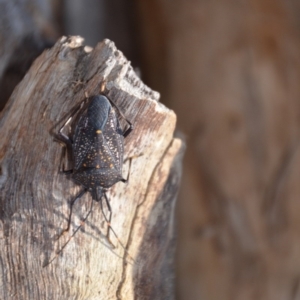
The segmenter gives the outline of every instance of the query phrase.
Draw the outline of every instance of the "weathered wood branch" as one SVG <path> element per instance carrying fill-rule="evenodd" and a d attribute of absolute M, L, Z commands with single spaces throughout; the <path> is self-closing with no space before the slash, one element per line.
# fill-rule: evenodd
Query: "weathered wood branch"
<path fill-rule="evenodd" d="M 175 200 L 179 183 L 182 142 L 173 138 L 176 120 L 175 114 L 158 102 L 159 95 L 143 84 L 121 52 L 117 50 L 112 42 L 105 40 L 92 49 L 83 46 L 81 37 L 63 38 L 51 49 L 44 52 L 34 63 L 22 81 L 15 90 L 0 117 L 1 134 L 0 149 L 0 215 L 1 219 L 0 242 L 0 299 L 173 299 L 172 255 L 174 248 L 173 220 Z M 106 238 L 107 227 L 99 206 L 95 202 L 92 214 L 61 254 L 48 267 L 43 267 L 65 243 L 89 210 L 92 198 L 87 192 L 74 206 L 70 233 L 55 239 L 67 225 L 70 202 L 82 188 L 60 172 L 66 159 L 64 146 L 55 140 L 56 134 L 71 112 L 85 97 L 85 91 L 90 95 L 98 94 L 102 81 L 106 81 L 106 94 L 114 100 L 125 114 L 135 125 L 134 131 L 125 141 L 125 159 L 134 156 L 128 184 L 117 183 L 108 193 L 113 212 L 112 225 L 127 250 L 122 249 L 113 235 L 111 239 L 116 248 L 112 249 Z M 124 164 L 124 173 L 128 172 L 128 163 Z M 135 262 L 131 261 L 129 255 L 134 257 Z"/>

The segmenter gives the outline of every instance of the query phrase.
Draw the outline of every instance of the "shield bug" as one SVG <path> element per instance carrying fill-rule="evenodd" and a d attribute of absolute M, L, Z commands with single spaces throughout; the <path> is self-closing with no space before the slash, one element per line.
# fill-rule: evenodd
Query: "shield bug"
<path fill-rule="evenodd" d="M 62 127 L 59 132 L 64 142 L 70 146 L 72 152 L 73 166 L 73 170 L 63 171 L 66 174 L 71 174 L 72 179 L 83 186 L 84 188 L 70 203 L 70 209 L 67 227 L 59 237 L 65 232 L 69 231 L 74 203 L 87 192 L 91 193 L 93 198 L 91 202 L 91 206 L 89 211 L 83 220 L 83 222 L 87 219 L 92 210 L 93 203 L 93 199 L 100 204 L 102 212 L 108 226 L 107 238 L 110 242 L 109 237 L 110 230 L 112 231 L 123 248 L 127 251 L 121 242 L 110 224 L 112 213 L 111 207 L 106 192 L 111 187 L 119 181 L 127 182 L 128 178 L 124 179 L 122 175 L 123 158 L 124 150 L 124 140 L 133 129 L 132 123 L 126 119 L 119 109 L 107 96 L 101 95 L 97 95 L 89 98 L 76 110 Z M 59 255 L 82 225 L 79 225 L 71 236 L 56 254 L 45 266 L 49 264 Z M 120 116 L 129 124 L 125 130 L 122 129 L 118 118 Z M 103 210 L 103 199 L 105 200 L 109 213 L 109 217 L 106 216 Z M 71 135 L 64 134 L 64 129 L 69 123 L 71 126 Z M 76 114 L 75 122 L 72 120 Z"/>

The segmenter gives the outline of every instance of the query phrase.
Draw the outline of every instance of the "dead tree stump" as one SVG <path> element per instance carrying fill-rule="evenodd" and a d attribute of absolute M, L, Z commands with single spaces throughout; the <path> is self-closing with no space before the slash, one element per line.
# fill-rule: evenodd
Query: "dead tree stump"
<path fill-rule="evenodd" d="M 0 243 L 0 299 L 173 299 L 173 283 L 172 260 L 174 248 L 174 207 L 180 176 L 180 167 L 182 143 L 179 139 L 173 138 L 176 120 L 175 113 L 158 102 L 159 95 L 143 84 L 121 52 L 117 50 L 111 41 L 105 40 L 93 49 L 83 46 L 81 37 L 63 38 L 51 49 L 46 51 L 35 61 L 27 74 L 15 90 L 0 117 L 1 140 L 0 145 L 0 214 L 1 218 Z M 139 156 L 132 160 L 129 184 L 117 183 L 108 193 L 113 212 L 112 225 L 128 252 L 124 251 L 112 234 L 111 239 L 116 248 L 112 249 L 106 238 L 107 225 L 101 212 L 100 206 L 95 203 L 92 213 L 83 226 L 59 256 L 48 267 L 43 267 L 63 245 L 85 216 L 93 199 L 88 192 L 74 205 L 70 232 L 57 240 L 58 236 L 67 225 L 70 202 L 82 188 L 60 172 L 64 163 L 71 164 L 64 155 L 66 148 L 55 140 L 55 136 L 72 111 L 85 97 L 85 92 L 92 96 L 99 93 L 101 83 L 106 80 L 106 92 L 134 124 L 134 132 L 125 139 L 125 158 Z M 128 163 L 124 163 L 123 173 L 128 172 Z M 131 261 L 128 253 L 134 258 L 135 262 Z"/>

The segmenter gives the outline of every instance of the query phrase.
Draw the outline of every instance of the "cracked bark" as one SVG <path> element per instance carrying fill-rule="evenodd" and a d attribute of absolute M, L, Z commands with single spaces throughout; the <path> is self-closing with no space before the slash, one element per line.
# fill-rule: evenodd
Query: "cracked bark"
<path fill-rule="evenodd" d="M 35 61 L 27 74 L 15 90 L 0 117 L 1 131 L 0 154 L 1 171 L 0 176 L 1 233 L 0 240 L 0 299 L 173 299 L 173 276 L 172 261 L 174 249 L 173 212 L 180 178 L 182 150 L 182 141 L 173 137 L 176 120 L 175 114 L 158 102 L 159 94 L 144 85 L 134 72 L 129 63 L 110 41 L 105 40 L 93 49 L 83 46 L 81 37 L 63 38 L 51 49 L 45 52 Z M 74 206 L 70 233 L 57 240 L 56 238 L 66 226 L 69 209 L 68 204 L 82 188 L 59 172 L 65 162 L 69 167 L 72 162 L 64 154 L 66 149 L 59 143 L 55 142 L 55 135 L 74 107 L 84 99 L 85 91 L 90 95 L 99 93 L 101 83 L 106 80 L 106 92 L 134 124 L 134 131 L 125 141 L 125 157 L 141 155 L 133 160 L 128 184 L 117 183 L 108 193 L 113 212 L 112 225 L 128 252 L 124 251 L 115 238 L 110 236 L 116 248 L 112 249 L 108 243 L 105 235 L 107 228 L 99 206 L 95 202 L 92 213 L 83 226 L 63 251 L 51 264 L 43 269 L 43 265 L 53 257 L 77 227 L 88 211 L 92 198 L 87 192 Z M 128 173 L 128 164 L 124 163 L 123 173 Z M 131 261 L 129 255 L 135 258 L 135 262 Z"/>

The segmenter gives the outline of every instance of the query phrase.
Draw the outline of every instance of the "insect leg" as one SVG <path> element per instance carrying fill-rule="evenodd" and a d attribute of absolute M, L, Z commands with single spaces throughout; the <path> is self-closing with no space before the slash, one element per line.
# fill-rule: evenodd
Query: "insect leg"
<path fill-rule="evenodd" d="M 124 131 L 123 133 L 123 137 L 126 138 L 132 131 L 134 127 L 133 128 L 133 124 L 126 119 L 127 123 L 129 124 L 129 128 Z"/>
<path fill-rule="evenodd" d="M 126 158 L 123 162 L 125 164 L 129 159 L 129 168 L 127 176 L 127 179 L 121 179 L 122 182 L 127 183 L 129 181 L 130 171 L 131 173 L 132 160 L 139 157 L 145 155 L 142 153 L 140 154 L 134 155 Z"/>
<path fill-rule="evenodd" d="M 118 242 L 121 246 L 130 259 L 134 262 L 135 262 L 134 258 L 130 255 L 128 251 L 121 241 L 116 233 L 112 227 L 110 223 L 112 212 L 111 207 L 110 205 L 105 191 L 103 192 L 107 206 L 111 214 L 109 220 L 104 213 L 102 200 L 102 196 L 100 200 L 101 201 L 96 200 L 98 201 L 96 202 L 100 202 L 100 205 L 102 213 L 107 224 L 109 228 L 114 235 Z M 115 247 L 109 239 L 110 244 L 115 248 Z"/>
<path fill-rule="evenodd" d="M 129 180 L 130 173 L 131 169 L 132 161 L 133 158 L 132 157 L 128 158 L 129 160 L 129 167 L 127 177 L 127 179 L 122 178 L 121 181 L 125 183 L 127 183 Z"/>
<path fill-rule="evenodd" d="M 103 191 L 103 195 L 104 195 L 107 206 L 108 209 L 110 214 L 108 219 L 104 212 L 102 200 L 103 199 L 101 195 L 100 201 L 96 200 L 101 203 L 100 204 L 100 205 L 102 213 L 108 226 L 107 234 L 107 238 L 110 244 L 115 248 L 115 247 L 111 241 L 109 236 L 111 227 L 111 223 L 112 213 L 111 207 L 109 202 L 105 191 Z"/>
<path fill-rule="evenodd" d="M 42 266 L 45 267 L 52 263 L 59 255 L 68 244 L 75 235 L 78 232 L 89 216 L 92 210 L 93 206 L 93 199 L 91 199 L 91 205 L 89 210 L 87 214 L 83 220 L 82 219 L 81 223 L 76 229 L 70 237 L 66 242 L 56 253 L 56 255 L 45 264 Z"/>
<path fill-rule="evenodd" d="M 73 173 L 73 169 L 69 170 L 64 170 L 64 167 L 62 172 L 67 175 L 68 174 L 72 174 Z"/>
<path fill-rule="evenodd" d="M 116 109 L 122 118 L 128 123 L 129 127 L 129 128 L 122 132 L 124 133 L 122 134 L 124 138 L 128 136 L 132 131 L 134 127 L 133 125 L 125 116 L 121 111 L 117 105 L 106 95 L 102 94 L 106 97 L 107 97 L 112 104 Z"/>
<path fill-rule="evenodd" d="M 72 213 L 74 203 L 83 196 L 84 192 L 85 194 L 87 190 L 86 188 L 84 189 L 71 201 L 70 206 L 69 216 L 68 221 L 67 228 L 63 230 L 61 234 L 59 235 L 58 239 L 66 232 L 68 232 L 70 228 Z"/>
<path fill-rule="evenodd" d="M 104 192 L 104 195 L 107 207 L 109 211 L 109 220 L 108 218 L 109 223 L 110 225 L 111 224 L 112 214 L 112 210 L 110 204 L 110 203 L 107 197 L 106 192 Z M 107 237 L 109 241 L 110 239 L 110 231 L 111 227 L 109 224 L 108 228 L 107 233 Z"/>
<path fill-rule="evenodd" d="M 64 165 L 63 163 L 63 169 L 64 170 L 60 171 L 66 175 L 71 174 L 73 173 L 73 169 L 67 170 L 65 170 Z"/>
<path fill-rule="evenodd" d="M 85 102 L 81 103 L 76 107 L 75 108 L 71 115 L 61 128 L 60 127 L 59 134 L 60 136 L 64 142 L 68 145 L 72 145 L 73 143 L 72 139 L 67 135 L 63 132 L 64 128 L 71 122 L 73 118 L 82 108 L 85 104 L 83 103 Z"/>
<path fill-rule="evenodd" d="M 61 128 L 60 127 L 59 134 L 60 136 L 64 142 L 68 145 L 72 145 L 73 142 L 72 142 L 71 138 L 64 133 L 63 130 L 65 127 L 66 126 L 70 123 L 73 117 L 72 115 Z"/>

